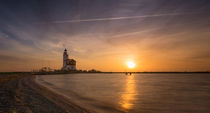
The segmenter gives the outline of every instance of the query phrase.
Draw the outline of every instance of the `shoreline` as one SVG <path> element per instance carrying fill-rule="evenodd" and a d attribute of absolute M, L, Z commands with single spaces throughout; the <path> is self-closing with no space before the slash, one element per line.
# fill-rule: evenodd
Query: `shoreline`
<path fill-rule="evenodd" d="M 51 112 L 58 113 L 56 112 L 63 113 L 90 113 L 92 112 L 79 106 L 71 102 L 70 100 L 63 96 L 58 94 L 43 86 L 37 83 L 36 83 L 35 79 L 36 75 L 31 75 L 27 74 L 25 75 L 20 74 L 22 75 L 0 75 L 0 95 L 1 93 L 0 102 L 0 113 L 10 112 L 13 113 L 20 113 L 18 112 L 25 113 L 53 113 Z"/>
<path fill-rule="evenodd" d="M 210 71 L 194 71 L 190 72 L 186 71 L 181 72 L 180 70 L 180 72 L 178 71 L 176 72 L 177 71 L 172 72 L 174 71 L 170 71 L 166 72 L 168 71 L 163 72 L 165 71 L 161 72 L 162 71 L 158 72 L 152 72 L 148 71 L 147 73 L 147 71 L 137 72 L 133 71 L 135 72 L 131 71 L 119 72 L 101 72 L 103 71 L 97 72 L 87 72 L 71 71 L 50 71 L 48 72 L 0 72 L 0 76 L 3 75 L 27 75 L 25 74 L 30 75 L 52 75 L 57 74 L 55 75 L 60 74 L 96 74 L 100 73 L 104 74 L 108 73 L 107 74 L 117 73 L 121 73 L 123 74 L 127 72 L 131 73 L 142 74 L 210 74 Z"/>

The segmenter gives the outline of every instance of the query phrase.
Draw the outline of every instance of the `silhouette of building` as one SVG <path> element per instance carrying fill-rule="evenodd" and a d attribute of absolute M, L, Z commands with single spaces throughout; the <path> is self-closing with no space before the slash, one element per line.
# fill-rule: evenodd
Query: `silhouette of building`
<path fill-rule="evenodd" d="M 76 60 L 72 59 L 69 59 L 68 54 L 66 49 L 65 48 L 63 55 L 63 65 L 62 70 L 68 71 L 75 70 L 76 70 Z"/>

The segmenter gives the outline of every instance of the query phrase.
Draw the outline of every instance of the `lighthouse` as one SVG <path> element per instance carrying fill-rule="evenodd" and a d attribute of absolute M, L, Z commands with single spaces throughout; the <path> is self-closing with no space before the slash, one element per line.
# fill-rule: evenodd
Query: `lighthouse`
<path fill-rule="evenodd" d="M 63 53 L 63 65 L 62 70 L 67 71 L 77 70 L 76 69 L 76 60 L 72 59 L 69 59 L 69 56 L 67 52 L 67 49 L 65 49 Z"/>

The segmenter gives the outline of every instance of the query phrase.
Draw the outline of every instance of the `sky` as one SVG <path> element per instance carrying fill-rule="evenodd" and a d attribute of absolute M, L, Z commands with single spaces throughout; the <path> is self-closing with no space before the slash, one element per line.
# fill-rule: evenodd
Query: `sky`
<path fill-rule="evenodd" d="M 46 66 L 55 69 L 61 69 L 62 65 L 62 57 L 64 49 L 67 48 L 70 58 L 77 60 L 77 69 L 95 69 L 103 71 L 210 71 L 210 0 L 17 0 L 0 0 L 0 71 L 27 71 L 36 70 Z M 129 61 L 133 61 L 136 65 L 134 69 L 128 69 L 125 63 Z"/>

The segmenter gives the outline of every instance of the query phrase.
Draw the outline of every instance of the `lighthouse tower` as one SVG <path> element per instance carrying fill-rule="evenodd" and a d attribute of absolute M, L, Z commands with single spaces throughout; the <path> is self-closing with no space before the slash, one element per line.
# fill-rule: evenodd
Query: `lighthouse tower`
<path fill-rule="evenodd" d="M 66 67 L 67 63 L 67 61 L 69 58 L 68 57 L 67 50 L 65 48 L 63 55 L 63 67 Z"/>
<path fill-rule="evenodd" d="M 63 55 L 63 65 L 62 70 L 68 71 L 75 70 L 76 70 L 76 61 L 73 59 L 69 59 L 69 57 L 66 49 L 65 48 Z"/>

